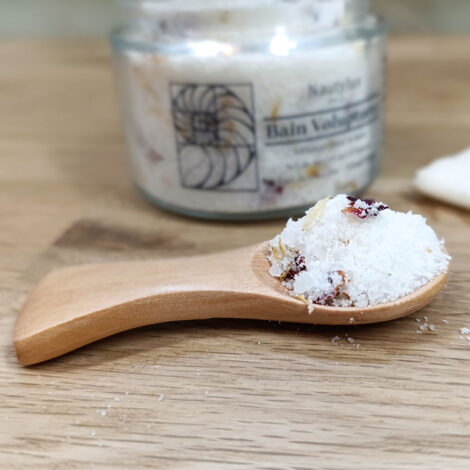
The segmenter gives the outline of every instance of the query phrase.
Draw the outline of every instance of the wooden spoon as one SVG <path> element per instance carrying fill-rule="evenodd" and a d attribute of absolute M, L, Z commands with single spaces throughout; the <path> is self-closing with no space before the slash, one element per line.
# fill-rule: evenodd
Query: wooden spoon
<path fill-rule="evenodd" d="M 123 262 L 104 264 L 92 264 L 61 268 L 48 274 L 30 295 L 17 319 L 14 332 L 14 342 L 18 359 L 23 365 L 30 365 L 53 358 L 100 339 L 126 330 L 146 325 L 172 321 L 218 318 L 242 318 L 330 325 L 361 324 L 386 321 L 404 316 L 419 309 L 431 301 L 445 285 L 447 273 L 439 275 L 421 288 L 409 295 L 392 302 L 364 308 L 341 308 L 317 305 L 311 315 L 303 302 L 289 295 L 280 282 L 269 274 L 268 242 L 256 246 L 203 256 L 139 262 Z"/>

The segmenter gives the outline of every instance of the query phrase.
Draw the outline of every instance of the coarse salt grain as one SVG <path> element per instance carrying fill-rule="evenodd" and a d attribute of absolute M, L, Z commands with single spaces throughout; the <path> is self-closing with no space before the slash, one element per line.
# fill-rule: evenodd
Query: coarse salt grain
<path fill-rule="evenodd" d="M 323 304 L 341 307 L 363 307 L 389 302 L 411 293 L 438 275 L 446 271 L 450 258 L 442 248 L 442 243 L 423 217 L 410 212 L 404 213 L 389 210 L 385 204 L 369 200 L 361 201 L 345 195 L 338 195 L 323 204 L 322 211 L 316 211 L 317 215 L 305 225 L 310 213 L 296 221 L 290 219 L 281 234 L 270 241 L 271 252 L 268 258 L 271 264 L 270 274 L 275 277 L 282 278 L 291 295 L 305 299 L 310 304 Z M 359 209 L 357 213 L 349 209 Z"/>
<path fill-rule="evenodd" d="M 470 329 L 465 327 L 461 328 L 460 329 L 460 333 L 463 335 L 470 333 Z"/>

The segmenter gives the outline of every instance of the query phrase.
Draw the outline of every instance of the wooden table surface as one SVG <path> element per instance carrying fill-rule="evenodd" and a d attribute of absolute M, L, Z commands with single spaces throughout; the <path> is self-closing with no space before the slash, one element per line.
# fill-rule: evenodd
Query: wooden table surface
<path fill-rule="evenodd" d="M 149 205 L 135 193 L 127 171 L 107 44 L 98 41 L 4 42 L 0 44 L 0 391 L 0 467 L 8 469 L 145 468 L 184 469 L 418 469 L 469 469 L 470 465 L 470 343 L 458 330 L 470 326 L 470 213 L 424 198 L 415 193 L 411 184 L 413 172 L 426 162 L 470 145 L 470 38 L 406 38 L 391 41 L 387 101 L 386 155 L 382 174 L 367 195 L 386 201 L 396 209 L 418 211 L 428 218 L 454 257 L 449 285 L 433 304 L 417 314 L 391 323 L 364 327 L 333 328 L 234 320 L 218 320 L 158 325 L 120 334 L 43 364 L 25 369 L 17 363 L 12 343 L 13 322 L 28 290 L 47 270 L 59 265 L 92 261 L 155 258 L 208 252 L 251 244 L 271 237 L 281 229 L 284 220 L 254 223 L 222 223 L 198 221 L 165 213 Z M 426 317 L 437 329 L 417 335 L 417 318 Z M 354 338 L 354 345 L 345 341 L 345 333 Z M 330 341 L 336 334 L 342 338 L 335 345 Z"/>

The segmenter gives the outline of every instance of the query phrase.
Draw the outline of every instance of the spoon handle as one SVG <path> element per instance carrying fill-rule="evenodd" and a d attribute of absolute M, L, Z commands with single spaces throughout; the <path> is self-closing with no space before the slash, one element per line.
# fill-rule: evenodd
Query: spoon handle
<path fill-rule="evenodd" d="M 272 310 L 279 310 L 276 299 L 271 288 L 265 286 L 251 266 L 251 258 L 257 246 L 213 255 L 152 261 L 85 265 L 62 268 L 52 272 L 44 278 L 30 295 L 18 317 L 14 333 L 14 344 L 19 361 L 26 365 L 37 363 L 60 355 L 107 336 L 130 329 L 146 325 L 172 321 L 202 319 L 218 317 L 255 318 L 263 319 L 272 318 Z"/>

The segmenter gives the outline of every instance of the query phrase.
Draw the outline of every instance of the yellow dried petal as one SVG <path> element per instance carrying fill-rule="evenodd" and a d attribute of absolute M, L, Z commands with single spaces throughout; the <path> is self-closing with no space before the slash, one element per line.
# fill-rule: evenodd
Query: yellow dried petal
<path fill-rule="evenodd" d="M 279 99 L 274 105 L 272 109 L 271 116 L 272 119 L 275 120 L 276 120 L 279 114 L 280 106 L 281 106 L 281 102 Z"/>
<path fill-rule="evenodd" d="M 296 295 L 295 298 L 303 302 L 304 303 L 308 306 L 310 306 L 310 302 L 301 295 Z"/>
<path fill-rule="evenodd" d="M 308 212 L 302 228 L 303 231 L 309 230 L 312 225 L 320 221 L 322 217 L 326 207 L 326 205 L 330 198 L 326 197 L 327 198 L 322 199 Z"/>
<path fill-rule="evenodd" d="M 278 260 L 280 259 L 279 254 L 276 248 L 274 247 L 272 247 L 272 253 L 275 259 Z"/>
<path fill-rule="evenodd" d="M 286 252 L 282 244 L 281 237 L 279 237 L 279 248 L 281 252 L 282 255 L 285 256 L 286 256 Z"/>
<path fill-rule="evenodd" d="M 280 277 L 281 280 L 285 279 L 285 278 L 290 271 L 292 267 L 293 264 L 292 261 L 287 269 Z"/>

